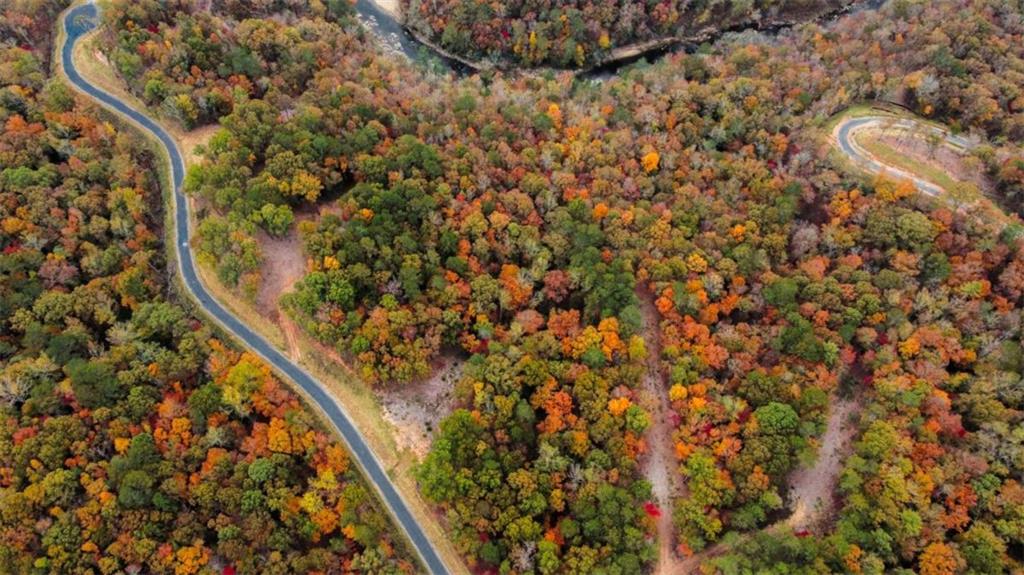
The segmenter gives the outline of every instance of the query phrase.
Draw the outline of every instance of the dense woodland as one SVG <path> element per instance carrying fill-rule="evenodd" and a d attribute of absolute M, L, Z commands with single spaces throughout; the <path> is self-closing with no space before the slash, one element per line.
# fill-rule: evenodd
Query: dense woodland
<path fill-rule="evenodd" d="M 415 569 L 403 547 L 397 547 L 387 519 L 340 446 L 259 360 L 218 342 L 209 329 L 169 299 L 155 161 L 134 134 L 121 131 L 49 73 L 50 44 L 0 44 L 0 293 L 0 541 L 0 573 L 52 573 L 410 573 Z M 0 27 L 6 38 L 47 37 L 63 4 L 52 1 L 7 5 Z"/>
<path fill-rule="evenodd" d="M 673 415 L 675 474 L 687 487 L 672 509 L 679 552 L 697 553 L 725 539 L 735 545 L 705 562 L 707 570 L 728 573 L 1012 573 L 1024 564 L 1024 401 L 1021 309 L 1024 304 L 1024 245 L 1020 226 L 916 195 L 911 185 L 856 177 L 831 155 L 821 133 L 830 115 L 862 100 L 891 99 L 984 143 L 969 160 L 995 182 L 996 198 L 1011 213 L 1024 206 L 1024 3 L 992 0 L 894 1 L 825 26 L 807 25 L 775 38 L 742 34 L 690 55 L 675 54 L 599 83 L 562 76 L 492 75 L 454 80 L 376 52 L 343 3 L 214 2 L 211 10 L 192 12 L 192 3 L 113 1 L 105 11 L 104 49 L 128 86 L 168 119 L 190 127 L 217 120 L 220 126 L 186 185 L 203 208 L 197 249 L 223 282 L 251 295 L 260 283 L 259 229 L 273 236 L 294 233 L 293 211 L 330 203 L 332 213 L 300 227 L 309 271 L 284 304 L 307 332 L 355 360 L 365 380 L 393 388 L 425 377 L 441 352 L 469 358 L 455 391 L 461 405 L 444 422 L 417 476 L 424 496 L 439 506 L 455 543 L 479 573 L 637 573 L 655 561 L 650 486 L 640 472 L 651 420 L 637 400 L 647 335 L 658 338 Z M 248 451 L 261 430 L 293 424 L 282 489 L 264 499 L 281 526 L 282 561 L 303 545 L 315 547 L 319 512 L 359 486 L 351 476 L 311 511 L 305 507 L 322 449 L 297 449 L 311 423 L 272 381 L 250 384 L 246 359 L 214 345 L 179 312 L 173 317 L 142 265 L 161 267 L 156 225 L 140 236 L 131 206 L 154 192 L 143 171 L 124 169 L 147 161 L 123 150 L 118 169 L 75 169 L 98 146 L 71 145 L 73 100 L 23 60 L 32 54 L 11 46 L 8 66 L 39 85 L 3 91 L 8 125 L 41 125 L 3 155 L 4 210 L 33 212 L 4 218 L 4 261 L 26 261 L 25 286 L 5 287 L 4 382 L 37 380 L 5 375 L 46 357 L 65 371 L 32 384 L 66 416 L 113 444 L 147 426 L 159 454 L 182 417 L 200 464 L 209 459 L 210 428 L 229 428 L 226 475 L 242 502 L 194 520 L 148 535 L 153 541 L 241 513 L 257 456 Z M 839 393 L 858 400 L 858 432 L 836 488 L 840 510 L 810 534 L 761 529 L 787 516 L 789 473 L 814 456 L 832 401 Z M 337 518 L 323 527 L 333 554 L 400 567 L 387 545 L 347 536 Z M 47 478 L 5 446 L 5 498 Z M 148 487 L 156 509 L 191 489 L 178 460 Z M 136 448 L 134 439 L 96 473 L 121 506 L 118 476 Z M 4 412 L 29 423 L 46 418 L 37 395 L 25 391 Z M 27 196 L 21 189 L 80 189 L 100 195 L 69 222 L 73 193 Z M 118 388 L 82 382 L 75 359 L 117 373 Z M 496 25 L 488 8 L 461 13 L 452 33 Z M 24 221 L 55 234 L 73 225 L 80 241 L 24 239 Z M 277 549 L 264 532 L 243 538 L 209 552 L 220 559 L 245 545 Z M 46 502 L 9 524 L 39 526 L 44 510 L 69 504 Z M 385 528 L 364 501 L 361 523 L 369 531 Z M 173 395 L 184 416 L 151 415 Z M 562 19 L 551 11 L 534 10 L 531 26 Z M 657 308 L 659 325 L 644 324 L 643 299 Z M 197 420 L 190 398 L 217 399 Z M 76 313 L 76 291 L 102 292 Z M 61 452 L 46 473 L 66 470 L 68 454 Z M 84 342 L 51 343 L 67 332 L 84 335 Z M 112 232 L 132 220 L 130 241 Z M 641 37 L 633 31 L 615 37 L 616 45 Z M 14 553 L 7 560 L 35 561 L 32 553 Z M 146 409 L 117 407 L 136 398 Z M 566 63 L 546 57 L 525 63 Z"/>
<path fill-rule="evenodd" d="M 211 76 L 208 86 L 242 86 L 187 186 L 210 210 L 200 229 L 203 249 L 224 280 L 251 292 L 259 282 L 259 247 L 253 232 L 287 233 L 293 208 L 328 200 L 339 209 L 302 229 L 310 271 L 286 303 L 308 332 L 356 358 L 367 380 L 390 386 L 421 378 L 442 349 L 459 349 L 473 357 L 457 390 L 464 404 L 444 422 L 419 478 L 424 495 L 442 505 L 456 543 L 478 568 L 520 573 L 634 572 L 651 561 L 652 522 L 642 510 L 650 489 L 638 471 L 649 417 L 634 401 L 644 329 L 658 329 L 676 422 L 675 449 L 687 494 L 673 508 L 680 551 L 697 553 L 730 531 L 752 531 L 786 514 L 786 478 L 799 461 L 812 456 L 834 393 L 851 393 L 862 400 L 861 430 L 837 489 L 844 503 L 829 537 L 747 542 L 715 563 L 725 572 L 789 563 L 819 572 L 909 569 L 935 573 L 1006 569 L 1022 560 L 1019 314 L 1024 268 L 1016 227 L 1004 228 L 919 199 L 908 185 L 847 179 L 805 129 L 853 102 L 876 97 L 893 99 L 992 143 L 978 152 L 977 165 L 991 173 L 1008 205 L 1019 203 L 1021 135 L 1019 13 L 1002 2 L 899 3 L 852 17 L 829 30 L 808 26 L 768 44 L 734 39 L 705 54 L 673 56 L 600 85 L 559 78 L 472 78 L 459 82 L 411 71 L 401 62 L 359 51 L 360 33 L 344 21 L 308 15 L 260 22 L 275 32 L 256 50 L 251 35 L 219 36 L 216 42 L 258 58 L 254 76 L 224 80 Z M 158 12 L 154 44 L 181 34 L 182 21 L 213 16 Z M 245 10 L 226 11 L 220 30 L 250 30 Z M 661 325 L 642 326 L 639 298 L 653 298 Z M 178 71 L 158 55 L 142 63 L 147 76 Z M 267 72 L 280 61 L 320 63 L 289 68 Z M 966 6 L 972 16 L 951 21 L 946 14 Z"/>
<path fill-rule="evenodd" d="M 453 53 L 476 60 L 485 59 L 500 63 L 509 62 L 524 66 L 550 66 L 562 68 L 579 68 L 599 63 L 616 49 L 675 38 L 699 41 L 723 31 L 738 27 L 799 22 L 843 7 L 849 1 L 805 0 L 753 0 L 742 2 L 727 0 L 674 0 L 666 2 L 610 1 L 538 1 L 482 2 L 478 0 L 402 0 L 400 4 L 407 27 Z"/>

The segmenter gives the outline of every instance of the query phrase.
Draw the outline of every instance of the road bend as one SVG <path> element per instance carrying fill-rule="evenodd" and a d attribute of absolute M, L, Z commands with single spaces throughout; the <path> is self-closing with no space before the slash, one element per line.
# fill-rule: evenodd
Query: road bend
<path fill-rule="evenodd" d="M 946 145 L 959 150 L 965 150 L 971 147 L 970 141 L 931 126 L 925 126 L 911 120 L 897 119 L 890 116 L 865 116 L 843 119 L 836 127 L 833 133 L 838 143 L 840 150 L 857 164 L 874 174 L 886 174 L 911 181 L 919 191 L 935 198 L 944 192 L 943 188 L 903 169 L 883 163 L 860 145 L 856 140 L 856 133 L 863 130 L 894 130 L 912 132 L 918 131 L 932 133 L 941 139 Z"/>
<path fill-rule="evenodd" d="M 66 33 L 60 56 L 64 71 L 69 81 L 77 90 L 118 114 L 129 119 L 156 139 L 167 154 L 173 188 L 173 237 L 179 272 L 186 291 L 207 314 L 281 374 L 301 389 L 309 400 L 316 406 L 337 430 L 356 462 L 392 516 L 395 523 L 407 538 L 427 571 L 432 574 L 443 575 L 450 573 L 433 544 L 388 476 L 383 466 L 342 406 L 332 397 L 323 384 L 291 360 L 216 300 L 205 287 L 199 277 L 192 251 L 189 246 L 191 235 L 189 205 L 182 190 L 185 168 L 182 154 L 175 141 L 159 123 L 119 98 L 108 93 L 92 84 L 79 73 L 72 58 L 74 47 L 79 39 L 98 25 L 98 8 L 90 2 L 68 10 L 62 19 Z"/>

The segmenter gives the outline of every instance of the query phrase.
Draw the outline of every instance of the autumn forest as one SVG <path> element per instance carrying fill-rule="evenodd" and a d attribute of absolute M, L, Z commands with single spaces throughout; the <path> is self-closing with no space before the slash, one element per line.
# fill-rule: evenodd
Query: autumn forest
<path fill-rule="evenodd" d="M 373 573 L 420 573 L 426 569 L 400 518 L 309 395 L 209 316 L 178 279 L 178 250 L 191 249 L 213 294 L 319 380 L 348 413 L 452 573 L 507 575 L 685 573 L 1015 574 L 1024 568 L 1024 3 L 1020 0 L 892 0 L 837 7 L 817 0 L 614 2 L 401 0 L 401 23 L 426 44 L 413 56 L 395 53 L 348 0 L 101 0 L 98 26 L 76 56 L 104 88 L 167 126 L 185 153 L 193 235 L 176 247 L 163 154 L 136 127 L 72 87 L 58 57 L 68 0 L 10 0 L 0 16 L 0 573 Z M 668 38 L 701 40 L 601 70 L 617 50 Z M 500 64 L 477 71 L 453 68 L 427 44 L 459 58 Z"/>

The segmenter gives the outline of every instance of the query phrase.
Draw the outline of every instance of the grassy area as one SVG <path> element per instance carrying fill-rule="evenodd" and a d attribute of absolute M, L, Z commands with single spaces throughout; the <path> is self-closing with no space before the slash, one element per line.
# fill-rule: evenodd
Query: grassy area
<path fill-rule="evenodd" d="M 821 126 L 822 133 L 831 134 L 835 127 L 843 120 L 867 116 L 876 116 L 893 115 L 895 118 L 895 114 L 887 112 L 888 108 L 876 107 L 870 104 L 856 104 L 828 118 Z"/>
<path fill-rule="evenodd" d="M 948 126 L 934 120 L 916 115 L 907 109 L 897 105 L 882 101 L 876 102 L 865 102 L 852 105 L 828 118 L 821 126 L 829 134 L 842 120 L 868 116 L 877 116 L 882 117 L 889 116 L 895 119 L 904 119 L 911 120 L 923 126 L 939 129 L 950 133 L 954 133 Z"/>
<path fill-rule="evenodd" d="M 876 138 L 876 134 L 872 132 L 854 136 L 859 144 L 873 156 L 883 163 L 906 171 L 941 187 L 947 190 L 952 190 L 962 183 L 973 187 L 973 184 L 960 182 L 954 179 L 938 167 L 915 159 L 903 154 Z"/>
<path fill-rule="evenodd" d="M 314 342 L 300 331 L 298 339 L 302 358 L 301 365 L 323 383 L 344 408 L 380 460 L 411 511 L 450 569 L 459 574 L 468 574 L 468 569 L 448 538 L 438 517 L 421 497 L 413 473 L 417 459 L 406 452 L 399 452 L 389 424 L 383 418 L 381 407 L 372 389 L 355 375 L 324 356 Z M 140 136 L 140 143 L 148 147 L 159 160 L 157 167 L 165 209 L 165 229 L 169 280 L 191 313 L 206 320 L 224 340 L 239 341 L 222 327 L 188 296 L 177 270 L 177 258 L 170 179 L 170 167 L 164 150 L 136 123 L 127 118 L 100 107 L 111 122 L 136 131 Z M 218 281 L 212 271 L 200 265 L 199 274 L 206 289 L 236 316 L 281 350 L 287 350 L 286 337 L 280 326 L 258 313 L 254 306 Z M 90 82 L 138 109 L 146 110 L 144 103 L 129 93 L 121 80 L 105 62 L 96 57 L 96 31 L 80 39 L 73 53 L 76 68 Z M 194 148 L 208 139 L 215 129 L 203 128 L 188 132 L 168 121 L 164 126 L 181 149 L 187 166 L 195 162 Z M 59 52 L 66 36 L 62 24 L 58 30 L 53 74 L 67 80 L 60 63 Z M 333 429 L 316 404 L 309 401 L 299 388 L 293 387 L 309 409 L 319 417 L 324 429 Z"/>
<path fill-rule="evenodd" d="M 873 130 L 870 134 L 862 133 L 852 136 L 864 149 L 882 163 L 916 175 L 947 190 L 953 189 L 960 183 L 938 167 L 922 162 L 903 154 L 877 139 L 876 134 Z M 894 120 L 909 120 L 925 126 L 929 126 L 948 132 L 946 127 L 929 120 L 915 116 L 903 108 L 886 103 L 870 104 L 856 104 L 831 117 L 822 127 L 822 133 L 830 137 L 838 125 L 845 120 L 868 116 L 879 117 L 890 117 Z M 853 165 L 845 155 L 837 151 L 833 157 L 839 164 L 859 170 L 858 166 Z"/>
<path fill-rule="evenodd" d="M 1004 226 L 1020 221 L 1015 216 L 1011 216 L 1001 209 L 972 182 L 965 182 L 953 177 L 941 166 L 909 157 L 878 139 L 878 132 L 864 131 L 854 137 L 859 145 L 879 162 L 915 175 L 948 191 L 956 190 L 954 194 L 947 193 L 936 199 L 954 209 L 969 209 L 979 219 L 998 222 Z M 918 117 L 906 110 L 892 105 L 872 105 L 863 104 L 854 106 L 835 115 L 823 124 L 822 137 L 833 139 L 836 127 L 844 120 L 867 116 L 890 117 L 894 120 L 903 119 L 915 122 L 925 127 L 932 127 L 944 131 L 949 131 L 948 127 L 931 120 Z M 849 172 L 862 173 L 863 169 L 838 149 L 834 142 L 829 157 L 834 165 Z M 959 154 L 965 153 L 953 148 Z"/>

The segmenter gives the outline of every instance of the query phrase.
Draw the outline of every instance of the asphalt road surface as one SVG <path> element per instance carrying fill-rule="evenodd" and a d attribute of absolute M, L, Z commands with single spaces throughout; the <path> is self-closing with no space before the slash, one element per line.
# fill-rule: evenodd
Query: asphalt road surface
<path fill-rule="evenodd" d="M 178 268 L 185 288 L 204 311 L 285 377 L 300 387 L 308 398 L 327 418 L 337 430 L 353 457 L 392 515 L 396 523 L 411 543 L 426 569 L 433 574 L 449 573 L 436 550 L 389 478 L 380 462 L 344 410 L 316 379 L 286 357 L 272 345 L 221 305 L 207 290 L 199 279 L 194 258 L 189 246 L 191 235 L 188 204 L 182 190 L 185 168 L 181 153 L 172 137 L 154 120 L 126 103 L 91 84 L 79 74 L 72 59 L 73 49 L 78 40 L 98 24 L 98 9 L 89 2 L 69 10 L 64 17 L 66 39 L 61 49 L 61 60 L 68 79 L 78 90 L 119 114 L 131 119 L 159 141 L 169 157 L 173 184 L 174 226 Z"/>
<path fill-rule="evenodd" d="M 921 192 L 934 197 L 939 195 L 944 191 L 942 187 L 897 167 L 883 164 L 857 143 L 854 137 L 856 132 L 864 129 L 914 131 L 928 131 L 938 136 L 948 145 L 957 149 L 968 149 L 971 144 L 965 139 L 934 127 L 924 125 L 912 120 L 883 116 L 865 116 L 841 120 L 834 131 L 840 150 L 860 166 L 874 174 L 888 174 L 901 179 L 910 180 Z"/>

